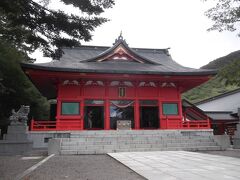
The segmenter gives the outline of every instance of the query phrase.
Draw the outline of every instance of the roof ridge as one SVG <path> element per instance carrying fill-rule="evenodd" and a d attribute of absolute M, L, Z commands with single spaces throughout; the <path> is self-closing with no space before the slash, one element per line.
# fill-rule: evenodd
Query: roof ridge
<path fill-rule="evenodd" d="M 107 48 L 105 49 L 110 48 L 113 46 L 103 46 L 87 45 L 80 45 L 82 46 L 70 47 L 64 47 L 61 49 L 73 49 L 88 48 L 93 48 L 95 49 L 102 48 L 100 49 Z M 157 52 L 155 51 L 164 51 L 162 52 L 167 51 L 171 48 L 142 48 L 132 47 L 128 47 L 131 48 L 133 50 L 142 50 L 153 51 Z"/>
<path fill-rule="evenodd" d="M 206 113 L 232 113 L 234 111 L 203 111 Z"/>

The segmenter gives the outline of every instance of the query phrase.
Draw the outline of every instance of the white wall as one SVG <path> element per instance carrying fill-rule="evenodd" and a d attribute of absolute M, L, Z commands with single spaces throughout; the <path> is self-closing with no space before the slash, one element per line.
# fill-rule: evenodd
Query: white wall
<path fill-rule="evenodd" d="M 217 99 L 198 105 L 196 106 L 199 108 L 203 110 L 204 111 L 230 111 L 237 112 L 237 109 L 240 108 L 240 92 L 230 95 Z"/>

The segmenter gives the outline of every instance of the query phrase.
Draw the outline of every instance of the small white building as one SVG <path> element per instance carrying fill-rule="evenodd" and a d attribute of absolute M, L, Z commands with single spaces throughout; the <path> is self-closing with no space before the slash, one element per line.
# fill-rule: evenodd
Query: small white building
<path fill-rule="evenodd" d="M 195 103 L 196 106 L 205 112 L 205 114 L 209 116 L 212 120 L 212 127 L 215 131 L 214 130 L 215 134 L 222 134 L 227 133 L 231 136 L 233 134 L 236 127 L 236 124 L 239 123 L 240 103 L 240 88 L 237 89 L 211 98 Z"/>

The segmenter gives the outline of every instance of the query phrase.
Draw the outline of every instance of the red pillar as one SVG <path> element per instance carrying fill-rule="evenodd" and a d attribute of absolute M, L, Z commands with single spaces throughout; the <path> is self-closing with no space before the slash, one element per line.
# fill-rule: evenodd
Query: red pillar
<path fill-rule="evenodd" d="M 61 100 L 60 101 L 58 97 L 57 102 L 57 110 L 56 123 L 56 129 L 58 129 L 58 126 L 61 114 L 61 105 L 62 101 Z"/>
<path fill-rule="evenodd" d="M 182 102 L 181 98 L 180 91 L 178 91 L 179 95 L 179 99 L 178 104 L 179 108 L 178 106 L 179 112 L 179 116 L 181 116 L 181 120 L 182 120 L 183 114 L 182 106 Z"/>
<path fill-rule="evenodd" d="M 80 94 L 80 118 L 81 116 L 80 122 L 81 128 L 83 131 L 84 127 L 84 98 L 83 100 L 84 94 L 84 83 L 85 83 L 82 79 L 80 82 L 80 90 L 79 88 Z"/>
<path fill-rule="evenodd" d="M 224 133 L 224 125 L 223 121 L 220 125 L 220 135 L 223 135 Z"/>
<path fill-rule="evenodd" d="M 106 99 L 105 102 L 105 117 L 104 121 L 105 119 L 104 126 L 105 124 L 104 129 L 106 130 L 110 130 L 110 103 L 109 99 Z"/>
<path fill-rule="evenodd" d="M 159 129 L 165 129 L 165 123 L 164 125 L 165 120 L 163 120 L 162 115 L 162 107 L 161 92 L 161 83 L 159 83 L 157 87 L 158 87 L 158 110 L 159 124 Z"/>
<path fill-rule="evenodd" d="M 211 129 L 209 128 L 211 128 L 211 123 L 209 118 L 207 116 L 207 125 L 208 123 L 207 128 Z"/>
<path fill-rule="evenodd" d="M 79 84 L 80 84 L 79 88 L 80 100 L 79 98 L 80 102 L 80 122 L 81 130 L 85 129 L 84 128 L 84 98 L 83 100 L 84 94 L 84 82 L 85 84 L 84 80 L 79 80 Z"/>
<path fill-rule="evenodd" d="M 166 129 L 166 119 L 165 121 L 162 117 L 162 104 L 161 99 L 158 99 L 158 103 L 159 115 L 159 129 Z"/>
<path fill-rule="evenodd" d="M 60 80 L 57 86 L 57 106 L 56 121 L 56 129 L 58 129 L 58 125 L 59 119 L 61 115 L 61 103 L 62 103 L 60 99 L 61 94 L 60 96 L 61 91 L 60 87 L 61 89 Z"/>
<path fill-rule="evenodd" d="M 84 127 L 84 101 L 85 100 L 81 99 L 80 104 L 80 118 L 81 116 L 80 122 L 81 128 L 83 131 Z"/>
<path fill-rule="evenodd" d="M 31 131 L 34 130 L 34 119 L 32 117 L 30 124 L 30 129 Z"/>
<path fill-rule="evenodd" d="M 109 83 L 107 80 L 105 83 L 105 110 L 104 125 L 104 129 L 106 130 L 110 130 L 110 107 L 109 92 Z"/>
<path fill-rule="evenodd" d="M 180 89 L 178 87 L 178 92 L 177 90 L 178 96 L 178 106 L 180 119 L 178 121 L 178 129 L 183 127 L 183 123 L 184 119 L 183 114 L 182 102 Z"/>
<path fill-rule="evenodd" d="M 135 119 L 134 117 L 135 125 L 134 129 L 140 129 L 140 119 L 139 112 L 140 114 L 139 110 L 140 106 L 139 108 L 139 100 L 137 99 L 135 99 L 134 108 L 135 116 L 134 114 Z"/>
<path fill-rule="evenodd" d="M 132 83 L 134 84 L 134 87 L 135 102 L 134 104 L 134 126 L 135 124 L 134 129 L 140 129 L 140 108 L 139 103 L 138 94 L 137 90 L 139 82 L 137 81 Z"/>

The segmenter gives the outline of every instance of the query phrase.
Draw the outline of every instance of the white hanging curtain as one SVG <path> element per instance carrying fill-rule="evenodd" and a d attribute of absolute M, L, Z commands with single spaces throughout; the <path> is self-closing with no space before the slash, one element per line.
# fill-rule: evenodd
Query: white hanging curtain
<path fill-rule="evenodd" d="M 111 100 L 111 104 L 119 108 L 126 108 L 130 106 L 135 102 L 133 101 L 129 102 L 126 104 L 121 104 L 117 103 L 119 102 L 115 103 L 112 101 Z M 123 102 L 122 100 L 121 103 Z"/>

